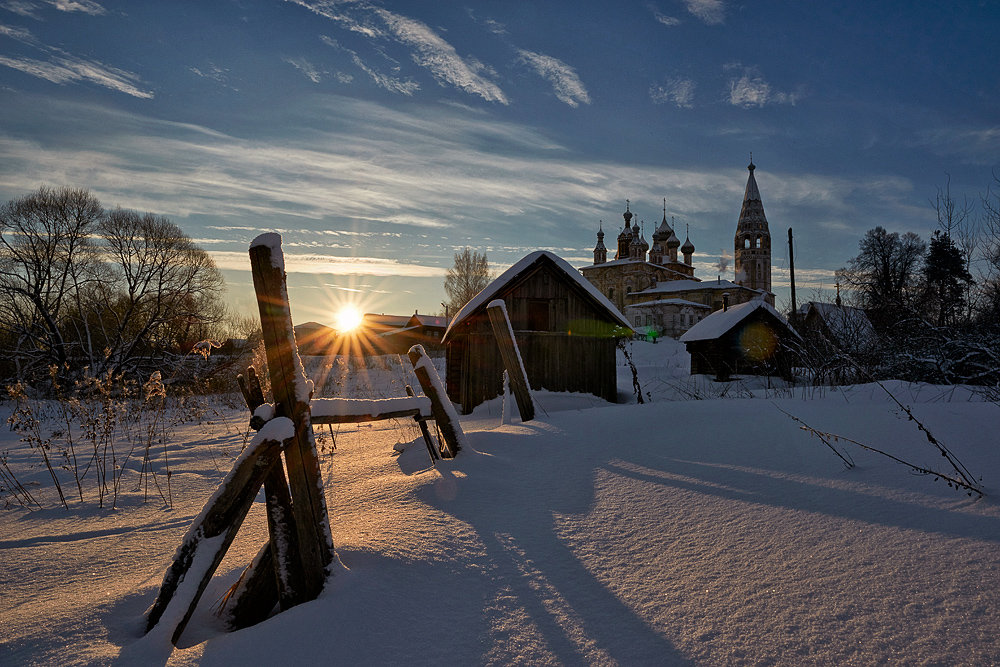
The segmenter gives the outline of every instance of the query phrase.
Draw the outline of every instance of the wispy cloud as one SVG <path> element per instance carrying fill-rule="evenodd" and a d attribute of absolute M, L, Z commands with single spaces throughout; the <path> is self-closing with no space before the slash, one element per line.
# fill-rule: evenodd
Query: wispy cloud
<path fill-rule="evenodd" d="M 998 154 L 1000 154 L 1000 125 L 984 127 L 957 125 L 926 130 L 918 132 L 915 144 L 922 146 L 927 146 L 936 154 L 950 156 L 954 155 L 961 156 L 963 162 L 973 164 L 994 165 Z"/>
<path fill-rule="evenodd" d="M 373 39 L 390 38 L 410 49 L 412 61 L 430 73 L 439 84 L 453 86 L 468 93 L 480 96 L 485 100 L 508 104 L 508 99 L 498 85 L 484 75 L 493 73 L 475 58 L 462 58 L 453 46 L 423 22 L 364 2 L 331 2 L 324 0 L 286 0 L 299 5 L 352 31 Z M 420 87 L 414 82 L 404 82 L 382 75 L 366 64 L 357 53 L 352 51 L 355 64 L 365 71 L 381 86 L 409 95 Z M 375 24 L 376 20 L 385 26 Z"/>
<path fill-rule="evenodd" d="M 372 257 L 345 257 L 326 254 L 289 252 L 286 248 L 295 246 L 283 242 L 283 250 L 285 269 L 290 273 L 302 273 L 344 275 L 362 275 L 386 277 L 443 277 L 446 272 L 444 268 L 404 262 L 391 259 Z M 219 268 L 225 270 L 249 270 L 249 265 L 247 251 L 208 251 Z"/>
<path fill-rule="evenodd" d="M 79 12 L 94 15 L 101 15 L 106 13 L 106 9 L 98 3 L 91 0 L 50 0 L 50 4 L 60 11 L 69 12 Z"/>
<path fill-rule="evenodd" d="M 684 0 L 687 10 L 698 19 L 709 25 L 714 25 L 723 23 L 725 19 L 725 7 L 722 0 Z"/>
<path fill-rule="evenodd" d="M 348 55 L 354 65 L 360 69 L 366 74 L 380 87 L 391 92 L 395 92 L 410 96 L 420 89 L 420 84 L 410 79 L 402 79 L 384 74 L 368 64 L 353 50 L 343 46 L 335 39 L 324 35 L 319 39 L 329 46 Z M 337 77 L 341 83 L 348 83 L 353 79 L 348 75 L 338 72 Z"/>
<path fill-rule="evenodd" d="M 140 77 L 136 74 L 101 63 L 97 61 L 74 56 L 61 49 L 44 45 L 28 30 L 0 24 L 0 36 L 11 38 L 30 46 L 44 55 L 45 59 L 31 58 L 22 56 L 16 57 L 0 56 L 0 66 L 5 66 L 57 84 L 84 82 L 91 83 L 136 97 L 148 99 L 153 97 L 153 92 L 139 88 Z"/>
<path fill-rule="evenodd" d="M 385 36 L 385 32 L 380 26 L 376 24 L 371 15 L 360 14 L 347 11 L 359 7 L 363 10 L 371 9 L 367 2 L 355 2 L 349 1 L 341 2 L 326 0 L 286 0 L 286 1 L 308 9 L 316 14 L 339 24 L 348 30 L 370 38 L 377 38 Z"/>
<path fill-rule="evenodd" d="M 286 57 L 282 60 L 291 65 L 308 79 L 314 83 L 321 83 L 324 74 L 305 58 L 296 58 Z"/>
<path fill-rule="evenodd" d="M 760 107 L 770 104 L 788 104 L 794 106 L 800 97 L 800 93 L 781 92 L 773 89 L 754 67 L 745 67 L 737 63 L 726 64 L 724 69 L 731 71 L 736 70 L 740 72 L 739 76 L 730 77 L 728 101 L 731 105 L 745 108 Z"/>
<path fill-rule="evenodd" d="M 660 11 L 658 8 L 651 4 L 649 7 L 657 21 L 665 26 L 672 27 L 679 25 L 681 21 L 675 17 L 667 15 Z"/>
<path fill-rule="evenodd" d="M 0 24 L 0 36 L 10 38 L 32 46 L 39 46 L 39 42 L 29 30 L 21 28 Z"/>
<path fill-rule="evenodd" d="M 485 100 L 498 102 L 505 105 L 509 103 L 504 93 L 496 84 L 480 75 L 481 68 L 469 63 L 458 55 L 453 46 L 442 38 L 424 23 L 383 9 L 375 9 L 376 14 L 384 20 L 393 34 L 400 42 L 413 48 L 412 58 L 416 63 L 425 68 L 441 83 L 447 83 L 467 92 L 481 96 Z"/>
<path fill-rule="evenodd" d="M 19 15 L 36 19 L 41 19 L 39 12 L 48 7 L 65 12 L 79 12 L 91 15 L 101 15 L 107 13 L 106 9 L 98 3 L 91 0 L 9 0 L 0 3 L 0 7 Z"/>
<path fill-rule="evenodd" d="M 661 84 L 654 84 L 650 87 L 649 94 L 652 101 L 657 104 L 671 103 L 680 108 L 693 108 L 695 82 L 685 78 L 672 78 Z"/>
<path fill-rule="evenodd" d="M 632 212 L 649 223 L 660 218 L 660 199 L 666 195 L 679 223 L 692 221 L 692 241 L 701 249 L 729 247 L 746 177 L 745 169 L 684 169 L 608 160 L 585 160 L 567 153 L 535 129 L 503 121 L 491 114 L 442 105 L 407 105 L 406 111 L 343 97 L 316 96 L 302 116 L 325 119 L 324 128 L 293 131 L 273 140 L 232 136 L 201 127 L 166 122 L 100 107 L 40 98 L 5 100 L 4 115 L 63 123 L 61 133 L 75 138 L 69 147 L 44 137 L 31 141 L 0 135 L 0 199 L 30 192 L 42 184 L 88 187 L 105 203 L 165 214 L 211 247 L 236 268 L 246 268 L 246 243 L 262 230 L 280 230 L 290 252 L 302 255 L 301 270 L 379 275 L 430 275 L 451 264 L 452 246 L 473 245 L 488 251 L 492 262 L 511 263 L 533 248 L 554 247 L 569 257 L 586 257 L 600 218 L 609 234 L 620 224 L 625 196 L 632 199 Z M 863 230 L 903 219 L 900 203 L 912 199 L 912 183 L 865 173 L 854 178 L 814 174 L 772 174 L 764 164 L 757 173 L 769 218 L 776 227 L 794 219 L 825 219 L 850 221 L 851 229 L 822 231 L 825 245 L 844 239 L 836 264 L 852 253 Z M 330 257 L 354 253 L 372 261 Z"/>
<path fill-rule="evenodd" d="M 141 80 L 138 75 L 94 61 L 68 56 L 56 57 L 48 61 L 25 58 L 12 58 L 0 55 L 0 65 L 21 71 L 27 74 L 58 84 L 73 82 L 89 82 L 139 98 L 149 99 L 154 96 L 153 92 L 141 89 L 136 84 Z"/>
<path fill-rule="evenodd" d="M 574 69 L 562 61 L 554 57 L 522 49 L 519 53 L 520 59 L 533 67 L 538 74 L 552 84 L 554 93 L 559 100 L 572 107 L 578 107 L 580 103 L 589 104 L 591 100 L 585 87 Z"/>

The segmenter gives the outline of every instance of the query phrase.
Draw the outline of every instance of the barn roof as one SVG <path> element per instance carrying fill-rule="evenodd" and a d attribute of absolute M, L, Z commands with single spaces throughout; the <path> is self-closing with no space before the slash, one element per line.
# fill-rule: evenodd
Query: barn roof
<path fill-rule="evenodd" d="M 725 310 L 716 311 L 699 322 L 681 336 L 679 340 L 685 343 L 697 341 L 718 339 L 759 309 L 763 309 L 774 317 L 788 329 L 797 335 L 788 325 L 784 317 L 772 306 L 762 299 L 755 299 L 748 302 L 729 307 Z"/>
<path fill-rule="evenodd" d="M 597 306 L 607 312 L 609 318 L 624 327 L 631 329 L 631 325 L 614 304 L 610 301 L 591 283 L 563 259 L 548 251 L 535 251 L 521 259 L 503 273 L 460 309 L 449 325 L 442 340 L 446 340 L 451 332 L 463 321 L 484 308 L 505 287 L 540 262 L 549 262 L 566 275 L 568 279 L 584 290 Z"/>

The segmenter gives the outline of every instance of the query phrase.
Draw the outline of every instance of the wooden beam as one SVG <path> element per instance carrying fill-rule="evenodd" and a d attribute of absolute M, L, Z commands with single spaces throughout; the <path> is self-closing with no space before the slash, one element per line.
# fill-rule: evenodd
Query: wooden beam
<path fill-rule="evenodd" d="M 304 578 L 302 563 L 298 556 L 299 550 L 298 539 L 292 502 L 284 467 L 280 459 L 272 468 L 265 479 L 264 484 L 269 534 L 269 545 L 272 552 L 270 560 L 279 600 L 282 611 L 302 601 L 296 591 L 302 591 Z M 260 381 L 253 366 L 249 366 L 245 375 L 239 375 L 237 379 L 251 414 L 265 401 Z M 270 588 L 261 586 L 250 578 L 245 582 L 256 590 L 269 592 Z M 266 576 L 264 571 L 253 576 Z"/>
<path fill-rule="evenodd" d="M 307 379 L 295 343 L 279 234 L 262 234 L 253 241 L 249 251 L 254 285 L 257 299 L 276 415 L 289 417 L 295 425 L 295 443 L 284 452 L 303 574 L 303 588 L 296 592 L 298 601 L 315 599 L 321 591 L 334 556 L 334 551 L 318 458 L 310 418 L 311 382 Z"/>
<path fill-rule="evenodd" d="M 209 581 L 225 555 L 253 502 L 268 472 L 279 459 L 282 448 L 292 444 L 292 440 L 281 441 L 266 438 L 239 459 L 219 490 L 208 502 L 197 520 L 189 529 L 164 577 L 158 596 L 147 615 L 146 633 L 155 627 L 171 604 L 184 609 L 170 632 L 171 642 L 175 644 L 180 637 Z M 195 588 L 184 587 L 182 596 L 177 596 L 180 585 L 188 577 L 197 577 Z M 178 618 L 178 614 L 170 613 L 169 619 Z"/>
<path fill-rule="evenodd" d="M 441 448 L 441 457 L 446 458 L 453 458 L 461 448 L 461 442 L 464 438 L 464 434 L 441 382 L 440 378 L 429 356 L 421 345 L 414 345 L 408 352 L 408 356 L 413 366 L 415 375 L 420 383 L 424 394 L 430 399 L 433 416 L 441 433 L 443 441 Z"/>
<path fill-rule="evenodd" d="M 508 373 L 511 388 L 515 396 L 522 422 L 531 421 L 534 417 L 534 406 L 526 373 L 524 369 L 506 310 L 502 304 L 495 301 L 489 304 L 486 309 L 497 341 L 504 364 Z"/>

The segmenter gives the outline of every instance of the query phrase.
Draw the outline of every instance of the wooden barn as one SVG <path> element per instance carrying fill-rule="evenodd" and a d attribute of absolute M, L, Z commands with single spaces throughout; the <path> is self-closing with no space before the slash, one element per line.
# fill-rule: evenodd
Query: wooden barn
<path fill-rule="evenodd" d="M 790 378 L 792 363 L 789 343 L 794 339 L 800 340 L 799 334 L 792 329 L 782 315 L 764 300 L 757 299 L 711 313 L 680 337 L 691 357 L 691 374 L 713 374 L 724 381 L 734 374 L 775 375 Z"/>
<path fill-rule="evenodd" d="M 616 344 L 618 338 L 632 336 L 629 323 L 613 304 L 566 262 L 548 251 L 537 251 L 525 257 L 501 275 L 460 310 L 445 331 L 447 391 L 452 400 L 460 404 L 463 414 L 468 414 L 478 405 L 501 394 L 504 366 L 486 309 L 491 301 L 500 299 L 504 301 L 530 384 L 534 389 L 591 393 L 612 402 L 617 398 L 616 371 Z"/>

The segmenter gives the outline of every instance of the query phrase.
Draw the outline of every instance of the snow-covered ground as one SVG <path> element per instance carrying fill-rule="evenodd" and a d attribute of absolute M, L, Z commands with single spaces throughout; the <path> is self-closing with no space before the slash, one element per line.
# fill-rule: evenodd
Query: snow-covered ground
<path fill-rule="evenodd" d="M 757 379 L 723 385 L 687 375 L 687 356 L 673 340 L 631 345 L 647 403 L 635 404 L 630 370 L 622 365 L 618 389 L 627 404 L 611 405 L 591 396 L 538 393 L 535 421 L 501 423 L 501 400 L 490 401 L 462 420 L 468 444 L 457 459 L 432 466 L 415 424 L 397 421 L 338 428 L 334 450 L 328 436 L 319 441 L 333 535 L 341 563 L 321 597 L 240 632 L 224 633 L 211 609 L 267 537 L 263 503 L 258 501 L 169 663 L 174 664 L 705 664 L 1000 664 L 1000 448 L 997 439 L 1000 408 L 961 388 L 891 383 L 890 390 L 983 481 L 988 496 L 978 500 L 843 441 L 832 443 L 851 455 L 857 467 L 847 470 L 834 453 L 784 412 L 815 428 L 863 441 L 923 466 L 945 470 L 943 458 L 879 387 L 789 388 Z M 0 509 L 0 665 L 75 663 L 150 662 L 156 654 L 135 650 L 143 619 L 179 541 L 240 450 L 247 413 L 220 409 L 212 423 L 175 427 L 170 453 L 174 507 L 127 492 L 115 511 L 71 502 L 69 511 L 60 507 L 41 467 L 25 473 L 44 509 Z M 312 361 L 321 395 L 402 396 L 407 374 L 399 363 L 372 364 L 367 380 L 342 364 Z M 18 458 L 17 436 L 0 433 L 0 449 Z"/>

